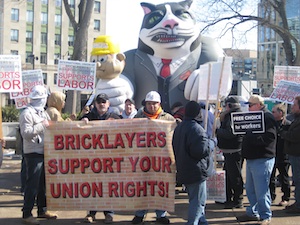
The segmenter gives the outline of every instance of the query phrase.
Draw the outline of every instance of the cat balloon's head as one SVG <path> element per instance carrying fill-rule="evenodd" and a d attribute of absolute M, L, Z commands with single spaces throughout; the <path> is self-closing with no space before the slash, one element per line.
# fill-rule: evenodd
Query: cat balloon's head
<path fill-rule="evenodd" d="M 189 10 L 193 0 L 188 0 L 180 2 L 169 2 L 156 5 L 149 3 L 142 2 L 141 5 L 144 11 L 144 16 L 139 36 L 139 40 L 138 49 L 148 54 L 161 58 L 174 59 L 183 57 L 191 52 L 200 45 L 200 30 Z"/>

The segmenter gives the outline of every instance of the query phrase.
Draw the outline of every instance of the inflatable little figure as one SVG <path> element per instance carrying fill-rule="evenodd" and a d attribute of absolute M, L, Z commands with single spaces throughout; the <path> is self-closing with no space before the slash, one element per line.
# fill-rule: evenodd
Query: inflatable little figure
<path fill-rule="evenodd" d="M 123 75 L 121 79 L 120 76 L 125 66 L 125 55 L 122 53 L 120 51 L 119 45 L 113 40 L 111 36 L 104 36 L 104 35 L 96 38 L 93 44 L 93 49 L 91 53 L 91 62 L 97 62 L 97 69 L 96 76 L 98 80 L 95 90 L 96 97 L 100 93 L 104 93 L 108 95 L 110 103 L 110 109 L 114 108 L 121 113 L 124 109 L 125 105 L 124 103 L 127 98 L 132 98 L 133 94 L 133 89 L 130 85 L 130 82 Z"/>
<path fill-rule="evenodd" d="M 220 47 L 212 38 L 205 37 L 200 34 L 200 29 L 197 25 L 195 20 L 189 10 L 193 0 L 187 0 L 179 2 L 168 2 L 156 5 L 149 3 L 142 2 L 141 5 L 144 12 L 144 16 L 139 35 L 138 48 L 125 52 L 126 60 L 126 64 L 122 73 L 124 82 L 129 82 L 129 86 L 133 88 L 134 96 L 137 107 L 141 106 L 144 97 L 149 91 L 154 90 L 160 93 L 161 97 L 161 105 L 165 111 L 171 112 L 171 106 L 176 102 L 180 102 L 184 104 L 189 100 L 200 101 L 199 90 L 204 88 L 198 84 L 207 82 L 199 80 L 200 74 L 205 74 L 200 66 L 207 63 L 217 61 L 225 55 Z M 211 80 L 219 83 L 220 77 L 220 73 L 211 73 Z M 118 87 L 114 86 L 109 87 L 106 82 L 105 88 L 110 89 L 114 89 L 114 96 L 118 95 Z M 222 84 L 228 87 L 228 93 L 232 84 L 228 82 L 228 84 Z M 228 70 L 231 77 L 231 61 Z"/>

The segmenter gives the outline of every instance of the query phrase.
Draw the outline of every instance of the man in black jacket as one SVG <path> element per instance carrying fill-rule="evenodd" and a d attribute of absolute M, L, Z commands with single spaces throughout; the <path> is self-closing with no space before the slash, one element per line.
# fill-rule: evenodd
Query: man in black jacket
<path fill-rule="evenodd" d="M 277 168 L 279 172 L 278 178 L 281 185 L 281 190 L 283 193 L 281 200 L 278 205 L 281 206 L 287 206 L 290 198 L 290 184 L 288 170 L 289 172 L 290 163 L 287 155 L 284 151 L 284 140 L 278 132 L 277 139 L 276 150 L 275 165 L 271 174 L 270 187 L 271 198 L 273 202 L 276 197 L 276 184 L 275 180 L 276 170 Z M 272 113 L 276 121 L 278 130 L 288 130 L 291 123 L 290 121 L 286 119 L 286 109 L 285 104 L 281 103 L 273 106 Z"/>
<path fill-rule="evenodd" d="M 247 103 L 249 106 L 249 111 L 263 111 L 264 126 L 265 128 L 263 133 L 253 133 L 249 128 L 243 138 L 242 147 L 242 155 L 246 160 L 246 191 L 250 206 L 246 208 L 246 214 L 237 217 L 238 222 L 259 221 L 261 225 L 269 225 L 271 222 L 272 212 L 270 207 L 271 205 L 271 198 L 269 188 L 271 174 L 275 163 L 276 141 L 277 137 L 276 124 L 275 120 L 271 112 L 267 110 L 262 97 L 258 95 L 252 95 Z"/>
<path fill-rule="evenodd" d="M 216 134 L 218 142 L 218 147 L 222 150 L 224 157 L 225 165 L 224 163 L 224 168 L 226 172 L 226 200 L 224 208 L 228 209 L 233 208 L 242 208 L 243 192 L 243 181 L 241 172 L 242 162 L 241 148 L 242 146 L 242 136 L 233 134 L 231 123 L 231 113 L 236 112 L 241 112 L 241 108 L 238 97 L 233 96 L 225 99 L 225 110 L 221 113 L 220 118 L 221 125 L 219 129 L 216 130 Z"/>
<path fill-rule="evenodd" d="M 175 157 L 177 172 L 177 178 L 178 182 L 184 184 L 189 197 L 188 220 L 187 225 L 200 224 L 204 225 L 208 224 L 205 217 L 206 193 L 206 180 L 208 176 L 209 159 L 210 151 L 210 142 L 204 130 L 197 120 L 197 117 L 200 112 L 200 106 L 196 101 L 191 101 L 186 104 L 185 111 L 185 115 L 184 119 L 175 129 L 172 140 L 172 144 Z"/>

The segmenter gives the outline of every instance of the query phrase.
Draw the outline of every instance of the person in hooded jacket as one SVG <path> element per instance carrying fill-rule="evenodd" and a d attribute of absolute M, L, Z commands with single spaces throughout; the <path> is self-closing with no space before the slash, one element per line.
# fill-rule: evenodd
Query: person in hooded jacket
<path fill-rule="evenodd" d="M 206 132 L 200 124 L 200 122 L 197 118 L 200 112 L 200 105 L 194 101 L 189 101 L 185 107 L 185 116 L 183 121 L 176 126 L 172 139 L 172 144 L 175 158 L 178 182 L 184 184 L 189 197 L 188 216 L 188 220 L 186 224 L 189 225 L 208 224 L 205 217 L 206 193 L 206 180 L 209 175 L 209 169 L 210 145 L 210 140 L 207 136 Z"/>
<path fill-rule="evenodd" d="M 225 100 L 225 111 L 221 112 L 220 119 L 221 124 L 220 128 L 216 130 L 216 134 L 218 142 L 218 147 L 222 150 L 224 157 L 224 168 L 226 172 L 226 200 L 224 208 L 228 209 L 233 208 L 242 208 L 243 192 L 242 166 L 242 156 L 241 152 L 242 144 L 242 136 L 233 134 L 231 123 L 231 114 L 234 112 L 242 112 L 239 100 L 235 95 L 226 99 Z"/>
<path fill-rule="evenodd" d="M 47 103 L 47 110 L 46 110 L 48 114 L 51 119 L 51 121 L 65 121 L 62 117 L 62 110 L 65 106 L 65 102 L 66 96 L 64 93 L 57 91 L 53 91 L 48 98 Z M 71 117 L 66 119 L 67 121 L 74 120 L 75 120 L 76 116 L 75 115 L 71 115 Z"/>
<path fill-rule="evenodd" d="M 22 112 L 19 119 L 20 125 L 20 131 L 23 138 L 23 147 L 25 164 L 27 173 L 24 194 L 24 199 L 22 211 L 23 211 L 23 222 L 27 224 L 39 224 L 39 221 L 34 218 L 32 214 L 32 210 L 35 204 L 37 205 L 37 218 L 56 219 L 57 215 L 47 211 L 46 204 L 45 176 L 44 163 L 44 133 L 49 124 L 49 116 L 44 108 L 46 104 L 48 95 L 47 90 L 44 86 L 38 85 L 33 88 L 29 96 L 30 102 L 27 107 Z"/>

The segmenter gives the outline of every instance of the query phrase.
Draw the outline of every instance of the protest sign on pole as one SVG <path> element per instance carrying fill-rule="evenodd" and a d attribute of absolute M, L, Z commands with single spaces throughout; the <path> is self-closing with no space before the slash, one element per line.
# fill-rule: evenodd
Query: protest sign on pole
<path fill-rule="evenodd" d="M 294 82 L 300 84 L 300 67 L 292 66 L 274 66 L 273 86 L 275 88 L 280 81 L 282 80 Z"/>
<path fill-rule="evenodd" d="M 281 80 L 276 86 L 269 98 L 272 100 L 278 101 L 280 102 L 284 102 L 288 104 L 293 104 L 295 97 L 300 95 L 300 84 L 298 83 L 287 81 L 285 80 Z"/>
<path fill-rule="evenodd" d="M 31 91 L 34 86 L 39 85 L 44 85 L 42 70 L 26 70 L 22 72 L 23 91 L 21 92 L 10 92 L 10 98 L 13 99 L 14 99 L 16 108 L 18 109 L 25 108 L 28 103 L 28 99 L 27 98 Z"/>
<path fill-rule="evenodd" d="M 0 55 L 0 92 L 22 92 L 23 88 L 22 79 L 21 62 L 21 58 L 20 55 Z"/>
<path fill-rule="evenodd" d="M 232 85 L 232 67 L 231 69 L 232 63 L 232 57 L 223 57 L 219 58 L 217 62 L 206 64 L 200 66 L 199 75 L 198 101 L 203 100 L 209 99 L 209 101 L 217 101 L 221 98 L 225 98 L 230 92 Z M 209 86 L 207 86 L 208 82 L 207 79 L 210 79 Z M 207 96 L 207 89 L 209 89 L 209 96 Z M 211 73 L 208 71 L 211 70 Z M 211 65 L 211 69 L 209 68 Z M 221 78 L 222 75 L 222 80 Z M 221 79 L 221 84 L 220 82 Z"/>
<path fill-rule="evenodd" d="M 86 91 L 90 92 L 94 90 L 96 77 L 95 78 L 96 72 L 96 63 L 76 61 L 66 60 L 59 60 L 58 66 L 57 87 L 62 89 L 69 90 Z"/>
<path fill-rule="evenodd" d="M 175 197 L 176 175 L 175 160 L 172 148 L 172 136 L 177 122 L 143 119 L 124 119 L 120 120 L 90 121 L 87 126 L 83 121 L 70 122 L 53 122 L 45 131 L 45 149 L 44 153 L 45 161 L 47 208 L 53 210 L 116 210 L 121 211 L 145 209 L 161 209 L 173 212 L 175 208 Z"/>
<path fill-rule="evenodd" d="M 0 108 L 0 123 L 1 129 L 0 134 L 0 138 L 3 138 L 2 123 L 2 98 L 1 93 L 4 92 L 13 92 L 17 91 L 18 92 L 23 90 L 22 78 L 21 63 L 21 59 L 20 55 L 0 55 Z"/>
<path fill-rule="evenodd" d="M 265 127 L 264 120 L 263 111 L 252 111 L 250 112 L 235 112 L 231 113 L 231 127 L 232 125 L 233 134 L 237 135 L 240 134 L 246 134 L 247 131 L 250 130 L 254 133 L 264 133 L 265 131 Z"/>

